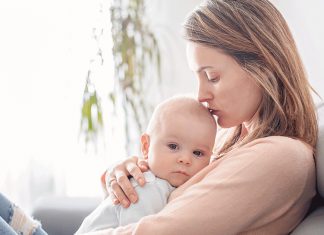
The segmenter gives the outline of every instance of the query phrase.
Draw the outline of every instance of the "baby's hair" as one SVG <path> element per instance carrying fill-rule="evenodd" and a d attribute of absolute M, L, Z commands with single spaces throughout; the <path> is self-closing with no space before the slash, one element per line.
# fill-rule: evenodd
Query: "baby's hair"
<path fill-rule="evenodd" d="M 203 122 L 209 121 L 216 130 L 216 123 L 214 118 L 206 107 L 201 103 L 197 99 L 190 95 L 176 95 L 169 98 L 157 105 L 153 113 L 147 128 L 147 133 L 150 134 L 156 130 L 160 126 L 159 124 L 163 121 L 164 117 L 171 115 L 175 112 L 180 112 L 186 115 L 192 115 L 198 118 Z"/>

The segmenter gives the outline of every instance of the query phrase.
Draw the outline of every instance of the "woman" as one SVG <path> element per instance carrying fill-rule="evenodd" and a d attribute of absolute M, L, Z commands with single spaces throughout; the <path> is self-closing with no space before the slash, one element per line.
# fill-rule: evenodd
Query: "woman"
<path fill-rule="evenodd" d="M 184 24 L 184 33 L 187 40 L 187 55 L 189 66 L 195 73 L 199 83 L 198 98 L 200 102 L 205 102 L 221 127 L 233 127 L 233 133 L 216 153 L 216 159 L 194 177 L 173 192 L 166 207 L 158 214 L 145 217 L 138 223 L 112 230 L 101 231 L 93 234 L 187 234 L 288 234 L 302 219 L 308 210 L 311 200 L 315 194 L 315 174 L 313 154 L 317 138 L 317 124 L 314 106 L 310 93 L 311 88 L 309 84 L 293 38 L 283 17 L 268 0 L 210 0 L 203 3 L 191 13 Z M 138 199 L 136 193 L 129 183 L 127 176 L 131 175 L 141 184 L 145 183 L 141 171 L 146 169 L 145 164 L 135 156 L 112 169 L 106 182 L 112 198 L 116 203 L 120 202 L 126 207 Z"/>

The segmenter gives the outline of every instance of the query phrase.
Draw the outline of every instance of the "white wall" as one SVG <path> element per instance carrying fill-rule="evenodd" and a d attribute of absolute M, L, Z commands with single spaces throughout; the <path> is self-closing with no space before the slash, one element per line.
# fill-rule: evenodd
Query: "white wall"
<path fill-rule="evenodd" d="M 281 12 L 287 21 L 295 38 L 299 50 L 305 66 L 308 73 L 310 82 L 317 92 L 324 98 L 324 51 L 324 13 L 324 0 L 313 0 L 309 1 L 299 0 L 271 0 L 274 4 Z"/>
<path fill-rule="evenodd" d="M 93 156 L 89 157 L 84 151 L 84 147 L 78 140 L 80 120 L 80 111 L 86 76 L 90 60 L 96 52 L 96 46 L 92 37 L 92 27 L 96 26 L 96 20 L 99 10 L 99 0 L 58 0 L 54 1 L 46 0 L 34 0 L 28 1 L 19 0 L 15 1 L 0 1 L 0 27 L 1 31 L 0 46 L 0 190 L 22 206 L 30 206 L 30 202 L 42 194 L 46 193 L 90 195 L 101 195 L 99 179 L 101 173 L 107 164 L 103 157 Z"/>
<path fill-rule="evenodd" d="M 148 17 L 151 18 L 151 26 L 158 38 L 162 56 L 162 68 L 163 84 L 159 88 L 163 90 L 161 96 L 156 97 L 156 91 L 152 94 L 152 98 L 158 102 L 159 100 L 172 95 L 182 93 L 196 93 L 196 80 L 194 77 L 187 64 L 185 49 L 185 42 L 181 35 L 182 23 L 189 12 L 193 10 L 195 6 L 202 2 L 199 0 L 176 0 L 178 1 L 170 0 L 151 0 L 147 2 Z"/>

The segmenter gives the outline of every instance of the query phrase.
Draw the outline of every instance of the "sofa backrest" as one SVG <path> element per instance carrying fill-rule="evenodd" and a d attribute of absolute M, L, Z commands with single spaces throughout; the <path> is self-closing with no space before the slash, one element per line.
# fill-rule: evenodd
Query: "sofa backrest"
<path fill-rule="evenodd" d="M 324 198 L 324 102 L 323 102 L 317 105 L 318 120 L 319 126 L 319 133 L 317 145 L 316 150 L 316 159 L 317 179 L 317 185 L 319 194 Z"/>

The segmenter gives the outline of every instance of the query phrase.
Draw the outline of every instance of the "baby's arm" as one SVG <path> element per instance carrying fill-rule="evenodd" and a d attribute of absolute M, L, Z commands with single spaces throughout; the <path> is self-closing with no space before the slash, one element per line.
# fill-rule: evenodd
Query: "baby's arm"
<path fill-rule="evenodd" d="M 167 203 L 167 199 L 171 192 L 174 188 L 166 181 L 158 178 L 154 176 L 151 172 L 144 173 L 147 182 L 144 187 L 140 187 L 132 178 L 131 182 L 140 198 L 137 203 L 131 204 L 129 208 L 124 208 L 120 205 L 113 205 L 110 198 L 106 198 L 90 215 L 86 217 L 81 226 L 77 232 L 79 234 L 96 231 L 104 229 L 113 228 L 130 224 L 139 221 L 143 217 L 148 215 L 155 214 L 162 210 Z"/>
<path fill-rule="evenodd" d="M 77 234 L 81 234 L 92 231 L 96 231 L 109 228 L 115 228 L 119 226 L 119 224 L 117 214 L 117 206 L 113 205 L 110 199 L 111 198 L 106 198 L 105 200 L 101 202 L 99 206 L 90 214 L 84 219 L 80 227 L 76 233 Z"/>
<path fill-rule="evenodd" d="M 167 203 L 167 200 L 171 192 L 174 188 L 166 181 L 155 177 L 151 172 L 149 176 L 146 175 L 149 173 L 145 173 L 146 183 L 144 187 L 137 186 L 136 184 L 135 189 L 139 197 L 138 203 L 132 204 L 128 208 L 124 208 L 121 206 L 118 207 L 119 211 L 119 226 L 123 226 L 131 223 L 138 222 L 142 217 L 153 214 L 157 213 L 164 208 Z M 133 179 L 132 181 L 133 185 L 134 183 Z"/>

